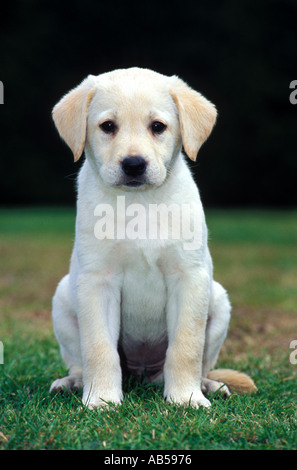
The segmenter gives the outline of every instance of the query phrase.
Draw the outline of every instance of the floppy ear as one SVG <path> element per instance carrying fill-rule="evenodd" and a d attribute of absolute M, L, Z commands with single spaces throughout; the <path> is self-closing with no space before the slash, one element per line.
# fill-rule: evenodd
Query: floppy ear
<path fill-rule="evenodd" d="M 74 161 L 77 161 L 81 156 L 84 150 L 86 135 L 86 120 L 88 108 L 96 90 L 94 77 L 90 75 L 79 85 L 64 96 L 55 106 L 52 113 L 53 119 L 60 135 L 64 141 L 68 144 L 74 155 Z"/>
<path fill-rule="evenodd" d="M 175 81 L 174 85 L 170 89 L 170 93 L 173 98 L 178 110 L 183 144 L 185 152 L 190 159 L 195 161 L 198 151 L 211 132 L 216 120 L 217 112 L 215 106 L 199 93 L 190 88 L 187 84 L 177 77 L 174 77 Z"/>

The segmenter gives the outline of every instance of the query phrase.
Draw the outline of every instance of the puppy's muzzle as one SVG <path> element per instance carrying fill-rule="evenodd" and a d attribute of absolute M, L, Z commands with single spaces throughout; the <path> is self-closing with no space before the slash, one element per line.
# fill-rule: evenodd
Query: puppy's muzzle
<path fill-rule="evenodd" d="M 145 174 L 147 166 L 147 162 L 143 157 L 139 156 L 126 156 L 121 163 L 122 170 L 125 176 L 124 185 L 132 187 L 136 187 L 141 185 L 145 183 Z"/>
<path fill-rule="evenodd" d="M 144 174 L 147 166 L 147 164 L 144 158 L 140 156 L 135 156 L 131 157 L 129 156 L 124 158 L 122 162 L 122 168 L 125 174 L 128 176 L 136 177 L 141 176 Z"/>

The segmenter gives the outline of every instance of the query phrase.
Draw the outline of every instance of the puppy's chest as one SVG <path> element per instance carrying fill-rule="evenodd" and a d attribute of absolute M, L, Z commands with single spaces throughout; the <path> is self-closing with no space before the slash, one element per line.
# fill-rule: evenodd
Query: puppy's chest
<path fill-rule="evenodd" d="M 121 293 L 121 326 L 122 336 L 124 339 L 127 335 L 137 341 L 154 341 L 165 334 L 166 328 L 166 315 L 167 293 L 166 279 L 157 264 L 153 263 L 148 265 L 145 259 L 141 258 L 127 265 L 123 275 L 123 281 Z"/>
<path fill-rule="evenodd" d="M 124 273 L 122 290 L 121 295 L 121 331 L 119 345 L 125 364 L 129 371 L 135 374 L 143 374 L 151 378 L 158 374 L 162 370 L 165 359 L 167 344 L 166 317 L 167 291 L 165 278 L 157 263 L 148 264 L 144 258 L 140 257 L 137 262 L 128 264 Z"/>

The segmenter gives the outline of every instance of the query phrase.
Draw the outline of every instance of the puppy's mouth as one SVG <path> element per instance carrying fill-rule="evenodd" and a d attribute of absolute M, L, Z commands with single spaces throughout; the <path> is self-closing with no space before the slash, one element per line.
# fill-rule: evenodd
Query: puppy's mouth
<path fill-rule="evenodd" d="M 145 185 L 149 184 L 145 179 L 139 178 L 129 178 L 121 180 L 118 184 L 118 186 L 124 186 L 130 188 L 138 188 Z"/>
<path fill-rule="evenodd" d="M 135 188 L 139 187 L 143 185 L 143 183 L 137 182 L 129 182 L 131 183 L 126 183 L 128 184 L 124 185 L 130 188 Z"/>
<path fill-rule="evenodd" d="M 140 180 L 134 179 L 130 181 L 124 183 L 125 186 L 132 187 L 137 187 L 141 186 L 146 183 L 145 182 Z"/>

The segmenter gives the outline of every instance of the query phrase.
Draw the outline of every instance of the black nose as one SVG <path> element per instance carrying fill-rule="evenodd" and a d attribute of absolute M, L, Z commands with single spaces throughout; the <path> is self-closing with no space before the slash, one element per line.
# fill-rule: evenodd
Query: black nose
<path fill-rule="evenodd" d="M 122 162 L 122 168 L 125 174 L 129 176 L 138 176 L 143 175 L 146 169 L 147 164 L 144 158 L 139 156 L 134 156 L 132 157 L 128 156 L 130 157 L 125 157 Z"/>

